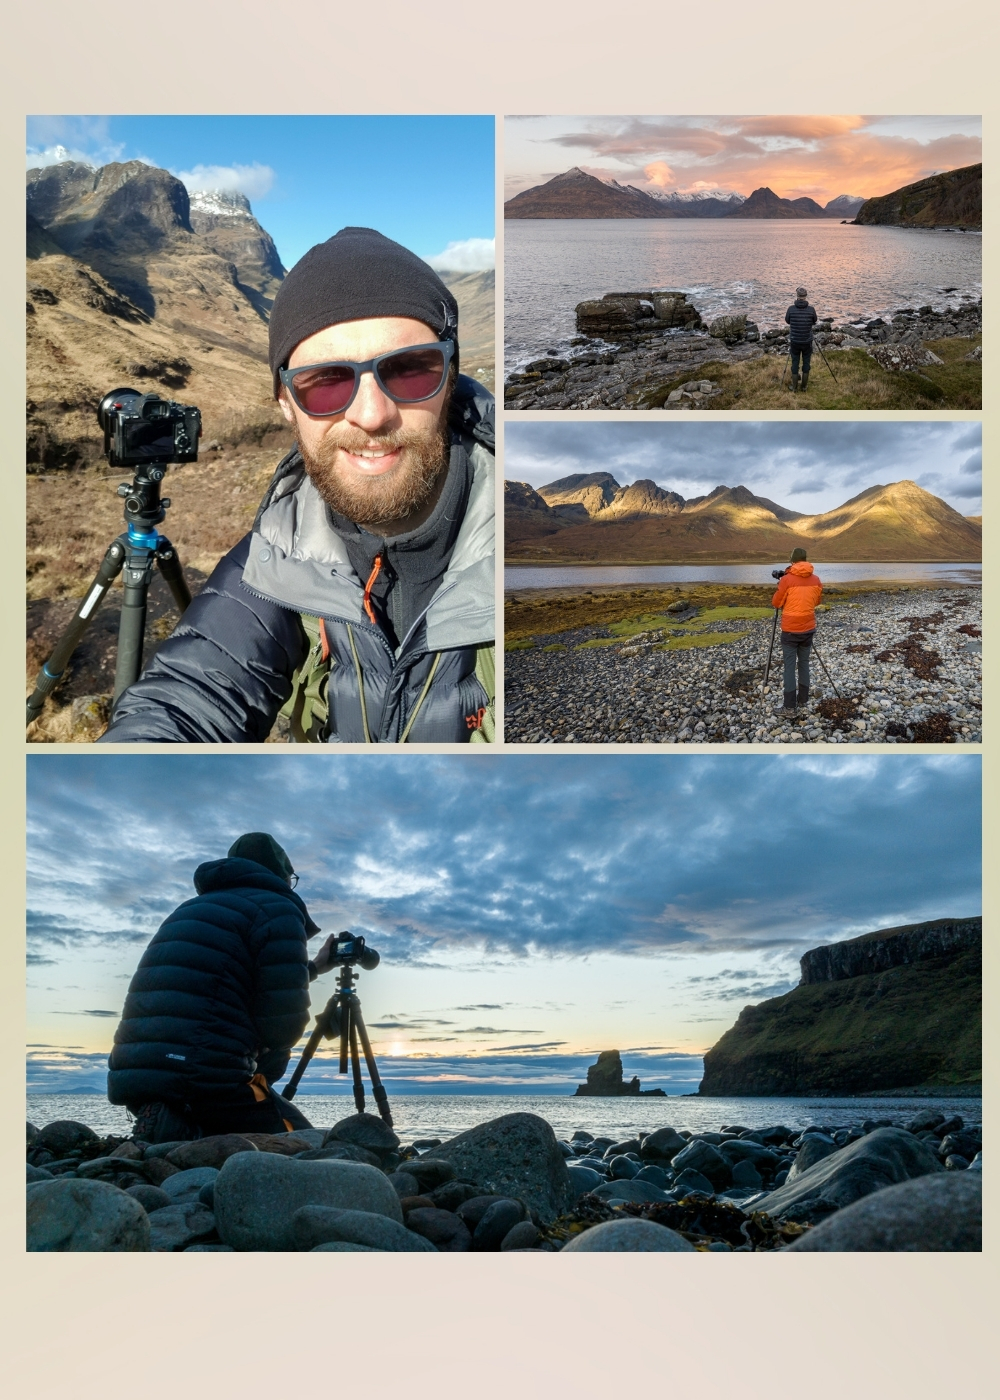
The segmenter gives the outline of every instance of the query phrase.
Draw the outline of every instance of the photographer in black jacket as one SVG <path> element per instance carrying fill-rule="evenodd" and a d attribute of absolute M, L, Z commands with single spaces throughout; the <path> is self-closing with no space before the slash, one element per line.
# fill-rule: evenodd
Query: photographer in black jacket
<path fill-rule="evenodd" d="M 800 356 L 802 368 L 801 387 L 803 391 L 807 388 L 813 344 L 813 329 L 818 319 L 817 313 L 807 300 L 807 290 L 799 286 L 796 290 L 796 301 L 786 310 L 785 321 L 790 327 L 791 387 L 793 393 L 799 390 L 799 370 Z"/>
<path fill-rule="evenodd" d="M 153 1142 L 189 1139 L 228 1132 L 282 1132 L 311 1126 L 302 1113 L 269 1087 L 284 1074 L 292 1048 L 309 1022 L 309 982 L 331 966 L 332 936 L 310 962 L 306 940 L 320 931 L 293 887 L 297 878 L 285 850 L 267 833 L 247 833 L 232 844 L 226 859 L 200 864 L 193 877 L 197 895 L 169 915 L 146 948 L 131 982 L 109 1060 L 108 1098 L 136 1115 L 134 1137 Z"/>

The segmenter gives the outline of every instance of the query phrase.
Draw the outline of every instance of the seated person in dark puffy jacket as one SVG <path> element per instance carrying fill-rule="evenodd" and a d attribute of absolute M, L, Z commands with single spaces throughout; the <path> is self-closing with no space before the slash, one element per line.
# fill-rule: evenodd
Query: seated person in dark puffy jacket
<path fill-rule="evenodd" d="M 105 742 L 265 742 L 280 711 L 288 717 L 291 741 L 324 743 L 481 742 L 493 740 L 495 628 L 493 398 L 479 383 L 458 373 L 458 306 L 451 292 L 424 260 L 371 229 L 346 228 L 308 252 L 283 280 L 269 319 L 269 355 L 274 393 L 299 445 L 280 462 L 249 534 L 222 560 L 138 682 L 118 697 Z"/>
<path fill-rule="evenodd" d="M 809 377 L 813 344 L 813 328 L 818 319 L 816 311 L 808 302 L 806 289 L 800 286 L 796 290 L 796 301 L 786 310 L 785 321 L 790 327 L 791 385 L 793 393 L 799 390 L 799 370 L 800 356 L 802 369 L 801 390 L 806 390 Z"/>
<path fill-rule="evenodd" d="M 331 966 L 332 936 L 310 962 L 306 940 L 320 931 L 292 886 L 296 878 L 286 852 L 266 833 L 248 833 L 234 843 L 225 859 L 201 864 L 194 874 L 197 896 L 183 904 L 165 920 L 146 949 L 131 982 L 109 1060 L 108 1098 L 136 1115 L 134 1136 L 153 1143 L 233 1132 L 281 1132 L 311 1126 L 301 1112 L 269 1087 L 285 1073 L 292 1048 L 309 1022 L 309 982 Z"/>

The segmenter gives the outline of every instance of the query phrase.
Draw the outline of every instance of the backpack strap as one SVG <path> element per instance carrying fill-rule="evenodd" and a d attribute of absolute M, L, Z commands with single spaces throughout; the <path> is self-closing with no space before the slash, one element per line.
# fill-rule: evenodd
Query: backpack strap
<path fill-rule="evenodd" d="M 332 666 L 329 647 L 322 618 L 301 613 L 300 619 L 308 644 L 307 655 L 293 675 L 291 696 L 279 712 L 289 719 L 292 738 L 298 743 L 321 743 L 326 741 L 329 717 L 328 682 Z"/>
<path fill-rule="evenodd" d="M 470 735 L 469 743 L 494 743 L 496 738 L 495 717 L 495 694 L 496 690 L 495 669 L 495 644 L 477 648 L 476 656 L 475 673 L 487 695 L 489 703 L 483 712 L 480 724 Z"/>

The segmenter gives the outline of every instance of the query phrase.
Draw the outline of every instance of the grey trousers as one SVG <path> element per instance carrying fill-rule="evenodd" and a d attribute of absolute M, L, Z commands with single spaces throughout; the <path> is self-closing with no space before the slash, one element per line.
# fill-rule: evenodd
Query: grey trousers
<path fill-rule="evenodd" d="M 800 689 L 808 688 L 810 681 L 809 665 L 811 648 L 815 633 L 815 630 L 799 633 L 781 632 L 781 643 L 784 667 L 783 690 L 787 694 L 796 692 L 796 668 L 798 672 L 798 685 Z"/>

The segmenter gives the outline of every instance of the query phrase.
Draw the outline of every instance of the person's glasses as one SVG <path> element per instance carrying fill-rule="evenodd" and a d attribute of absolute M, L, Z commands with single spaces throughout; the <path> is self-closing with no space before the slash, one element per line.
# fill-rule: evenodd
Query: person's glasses
<path fill-rule="evenodd" d="M 298 874 L 294 872 L 288 876 L 288 883 L 293 890 L 298 884 L 300 878 Z"/>
<path fill-rule="evenodd" d="M 299 408 L 310 417 L 332 416 L 346 411 L 356 397 L 362 373 L 371 372 L 379 388 L 389 398 L 398 403 L 418 403 L 434 397 L 443 388 L 454 351 L 454 343 L 449 341 L 410 347 L 386 353 L 365 362 L 336 361 L 279 370 L 280 379 Z"/>

